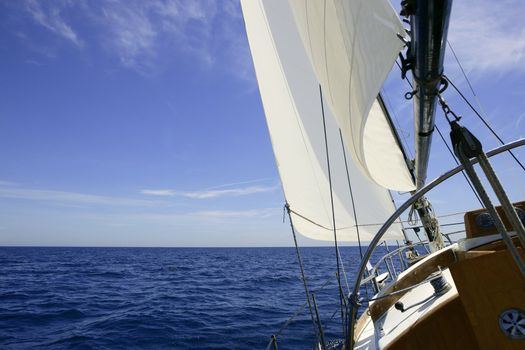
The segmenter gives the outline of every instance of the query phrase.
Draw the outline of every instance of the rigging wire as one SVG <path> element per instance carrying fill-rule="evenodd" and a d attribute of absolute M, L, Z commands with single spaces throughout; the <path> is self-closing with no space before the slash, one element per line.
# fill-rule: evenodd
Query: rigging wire
<path fill-rule="evenodd" d="M 453 82 L 447 77 L 445 77 L 447 80 L 453 87 L 476 115 L 498 140 L 502 144 L 506 144 L 499 136 L 482 115 L 481 115 L 461 92 Z M 450 42 L 447 40 L 448 45 L 468 85 L 471 92 L 474 97 L 479 108 L 484 115 L 487 116 L 487 114 L 484 110 L 475 91 L 457 55 Z M 513 152 L 509 149 L 509 153 L 518 164 L 524 172 L 525 171 L 525 167 L 517 158 Z"/>
<path fill-rule="evenodd" d="M 346 272 L 343 261 L 342 256 L 340 250 L 339 253 L 340 261 L 343 273 L 345 284 L 347 288 L 347 293 L 350 293 L 350 289 Z"/>
<path fill-rule="evenodd" d="M 276 333 L 272 335 L 270 342 L 267 347 L 266 349 L 268 350 L 273 344 L 281 334 L 292 322 L 303 310 L 308 304 L 306 300 L 301 306 L 297 308 L 295 312 L 288 318 L 286 322 L 284 322 Z M 314 291 L 314 293 L 317 293 L 323 290 L 325 286 L 329 284 L 333 277 L 329 277 L 323 284 Z"/>
<path fill-rule="evenodd" d="M 475 114 L 483 123 L 497 139 L 503 146 L 505 143 L 503 140 L 495 131 L 485 119 L 475 108 L 454 83 L 447 77 L 445 77 L 450 84 Z M 513 150 L 508 150 L 509 153 L 521 168 L 524 172 L 525 171 L 525 167 L 512 151 Z"/>
<path fill-rule="evenodd" d="M 452 156 L 456 164 L 456 165 L 460 165 L 459 162 L 448 144 L 445 139 L 439 128 L 436 125 L 436 129 L 439 135 L 449 152 Z M 485 207 L 484 206 L 479 196 L 473 187 L 473 186 L 468 178 L 464 172 L 462 170 L 462 174 L 481 206 L 481 207 Z"/>
<path fill-rule="evenodd" d="M 339 132 L 343 154 L 345 165 L 345 167 L 350 194 L 356 229 L 357 234 L 359 250 L 361 260 L 363 259 L 362 244 L 361 245 L 360 230 L 358 222 L 357 212 L 354 199 L 352 187 L 349 173 L 347 160 L 344 142 L 341 130 L 339 128 Z M 348 280 L 347 283 L 348 292 L 350 293 L 350 289 L 348 285 Z M 366 288 L 366 293 L 368 298 L 368 288 Z M 344 264 L 343 266 L 343 273 L 344 271 Z M 345 278 L 346 280 L 346 273 Z"/>
<path fill-rule="evenodd" d="M 440 137 L 457 165 L 459 165 L 458 161 L 448 144 L 445 140 L 437 125 L 434 126 L 437 130 Z M 466 175 L 464 171 L 461 171 L 462 174 L 465 180 L 468 184 L 470 188 L 482 206 L 483 207 L 482 203 L 477 193 L 474 189 L 473 186 Z M 413 89 L 413 85 L 412 84 L 408 79 L 403 79 L 407 82 L 411 89 Z M 399 62 L 396 59 L 396 64 L 402 72 L 402 68 Z M 451 84 L 454 86 L 452 83 Z"/>
<path fill-rule="evenodd" d="M 345 167 L 349 189 L 351 200 L 354 217 L 355 225 L 357 234 L 360 256 L 362 260 L 363 257 L 362 246 L 360 237 L 360 233 L 358 221 L 356 208 L 353 193 L 350 177 L 348 167 L 346 153 L 343 139 L 341 129 L 339 129 L 339 133 L 340 137 L 344 160 L 345 164 Z"/>
<path fill-rule="evenodd" d="M 447 39 L 447 43 L 462 73 L 465 78 L 468 85 L 472 93 L 475 98 L 479 108 L 483 111 L 483 114 L 487 115 L 484 111 L 480 102 L 466 73 L 457 55 L 450 42 Z"/>
<path fill-rule="evenodd" d="M 303 263 L 298 245 L 295 231 L 293 223 L 289 204 L 286 201 L 285 207 L 288 213 L 291 229 L 293 236 L 295 247 L 297 257 L 300 268 L 302 278 L 306 296 L 313 327 L 314 329 L 314 333 L 316 336 L 317 340 L 319 340 L 319 335 L 316 328 L 316 322 L 314 316 L 312 305 L 310 298 L 310 293 L 309 291 Z"/>
<path fill-rule="evenodd" d="M 327 165 L 329 185 L 331 205 L 332 215 L 332 219 L 334 238 L 334 242 L 336 254 L 337 266 L 337 278 L 340 295 L 341 319 L 342 320 L 343 332 L 346 339 L 346 331 L 344 309 L 344 296 L 342 292 L 341 280 L 340 271 L 340 259 L 338 243 L 337 238 L 337 233 L 336 220 L 334 206 L 333 191 L 331 175 L 330 159 L 329 154 L 325 117 L 324 108 L 322 89 L 321 85 L 319 85 L 320 98 L 322 118 L 324 134 Z"/>

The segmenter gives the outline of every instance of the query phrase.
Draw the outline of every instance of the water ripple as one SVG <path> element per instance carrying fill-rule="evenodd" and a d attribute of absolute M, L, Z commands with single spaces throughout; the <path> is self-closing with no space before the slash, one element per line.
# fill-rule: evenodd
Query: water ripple
<path fill-rule="evenodd" d="M 269 338 L 305 300 L 294 249 L 290 248 L 189 249 L 169 248 L 0 248 L 0 349 L 50 348 L 59 349 L 242 349 L 265 348 Z M 327 278 L 332 280 L 317 296 L 322 319 L 328 319 L 338 305 L 333 248 L 307 248 L 302 251 L 310 285 L 314 288 L 321 286 Z M 311 348 L 313 341 L 311 324 L 306 309 L 279 338 L 279 349 Z M 357 249 L 344 247 L 341 254 L 354 264 L 347 266 L 348 275 L 356 269 Z M 326 337 L 337 336 L 328 329 Z"/>

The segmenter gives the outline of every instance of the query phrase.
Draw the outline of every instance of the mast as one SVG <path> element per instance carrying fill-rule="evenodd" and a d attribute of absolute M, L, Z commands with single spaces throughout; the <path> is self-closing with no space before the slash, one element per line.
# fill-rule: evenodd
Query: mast
<path fill-rule="evenodd" d="M 415 160 L 415 167 L 416 190 L 422 188 L 426 181 L 432 136 L 434 129 L 437 98 L 443 77 L 443 65 L 452 0 L 401 0 L 402 8 L 401 15 L 409 18 L 411 40 L 408 45 L 407 58 L 402 60 L 402 76 L 404 77 L 408 70 L 412 70 L 413 91 L 407 94 L 407 98 L 414 98 Z M 413 205 L 420 217 L 431 247 L 432 252 L 445 246 L 437 228 L 438 224 L 428 201 L 424 196 Z"/>
<path fill-rule="evenodd" d="M 412 71 L 414 91 L 410 94 L 414 100 L 415 153 L 416 186 L 418 190 L 425 184 L 434 125 L 437 97 L 442 79 L 444 58 L 452 0 L 401 0 L 402 9 L 401 15 L 409 18 L 411 34 L 411 40 L 407 53 L 407 59 L 403 61 L 403 75 L 408 70 Z"/>

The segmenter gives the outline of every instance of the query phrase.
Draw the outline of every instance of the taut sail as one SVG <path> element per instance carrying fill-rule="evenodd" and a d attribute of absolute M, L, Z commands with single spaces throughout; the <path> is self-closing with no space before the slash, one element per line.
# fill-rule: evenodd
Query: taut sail
<path fill-rule="evenodd" d="M 291 213 L 295 228 L 302 234 L 310 238 L 322 240 L 333 240 L 333 227 L 325 141 L 328 145 L 338 240 L 357 241 L 356 223 L 360 225 L 360 239 L 370 241 L 381 224 L 395 209 L 388 191 L 370 179 L 349 154 L 347 158 L 349 177 L 352 190 L 351 195 L 345 164 L 345 153 L 338 123 L 328 104 L 328 97 L 321 101 L 319 84 L 293 19 L 293 15 L 288 3 L 280 0 L 241 0 L 251 50 L 275 157 L 286 198 L 291 208 Z M 363 128 L 370 128 L 379 133 L 384 147 L 397 147 L 389 126 L 382 109 L 373 97 L 371 103 L 369 121 Z M 385 237 L 389 239 L 403 239 L 400 225 L 394 225 Z M 364 137 L 357 142 L 372 143 L 376 147 L 375 138 Z M 357 223 L 354 217 L 354 208 L 352 204 L 352 194 L 356 209 Z M 324 103 L 325 123 L 323 123 L 322 103 Z M 328 135 L 325 140 L 324 127 Z"/>
<path fill-rule="evenodd" d="M 351 1 L 329 0 L 290 0 L 289 2 L 302 40 L 315 71 L 318 80 L 322 86 L 356 164 L 365 174 L 382 187 L 400 191 L 412 191 L 415 186 L 401 149 L 397 146 L 392 132 L 370 119 L 377 107 L 373 104 L 403 45 L 398 35 L 405 35 L 405 31 L 397 15 L 387 0 L 355 0 Z"/>

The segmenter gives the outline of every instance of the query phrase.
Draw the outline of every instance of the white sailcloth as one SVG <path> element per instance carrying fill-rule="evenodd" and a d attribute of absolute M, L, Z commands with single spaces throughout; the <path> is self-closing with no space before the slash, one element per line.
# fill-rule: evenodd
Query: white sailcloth
<path fill-rule="evenodd" d="M 302 234 L 310 238 L 322 240 L 333 240 L 333 225 L 325 141 L 319 85 L 299 35 L 288 3 L 281 0 L 241 0 L 247 32 L 268 126 L 276 160 L 286 198 L 292 210 L 292 218 L 295 228 Z M 329 108 L 325 108 L 326 129 L 334 200 L 334 209 L 338 239 L 345 241 L 357 241 L 357 232 L 339 128 L 333 114 Z M 360 226 L 361 240 L 370 240 L 395 208 L 388 191 L 364 176 L 349 156 L 348 169 L 356 208 L 357 222 Z M 394 225 L 386 235 L 385 239 L 399 239 L 403 237 L 399 225 Z"/>
<path fill-rule="evenodd" d="M 318 80 L 322 86 L 329 104 L 333 110 L 348 146 L 349 150 L 360 169 L 375 182 L 386 188 L 401 191 L 414 190 L 415 186 L 401 151 L 390 128 L 384 128 L 384 118 L 374 117 L 379 106 L 372 106 L 402 46 L 402 42 L 396 35 L 405 33 L 400 20 L 388 1 L 384 0 L 289 0 L 298 29 Z"/>

